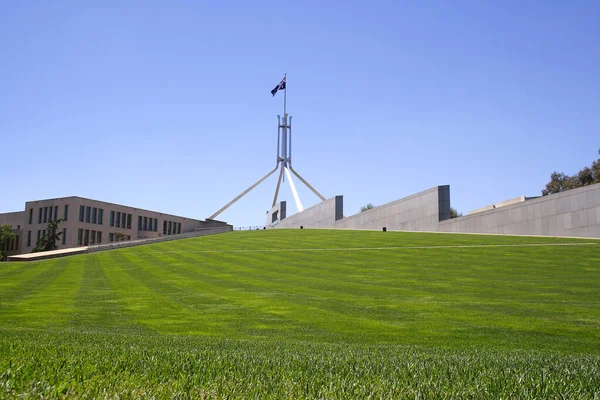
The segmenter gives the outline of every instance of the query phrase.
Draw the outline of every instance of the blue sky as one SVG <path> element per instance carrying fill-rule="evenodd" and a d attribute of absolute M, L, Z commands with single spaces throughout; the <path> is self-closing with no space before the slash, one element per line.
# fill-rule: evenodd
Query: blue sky
<path fill-rule="evenodd" d="M 282 113 L 282 95 L 272 98 L 269 91 L 288 73 L 288 113 L 293 116 L 295 169 L 327 197 L 344 194 L 346 215 L 355 214 L 364 203 L 382 204 L 437 185 L 450 184 L 452 206 L 462 212 L 521 195 L 538 196 L 554 170 L 572 174 L 598 157 L 600 131 L 600 1 L 420 1 L 326 2 L 321 1 L 197 2 L 43 1 L 1 2 L 0 8 L 0 148 L 5 167 L 0 190 L 0 212 L 22 210 L 27 200 L 75 195 L 202 219 L 210 215 L 275 166 L 277 115 Z M 219 217 L 237 226 L 262 225 L 274 193 L 277 176 L 273 176 Z M 319 200 L 296 180 L 305 207 Z M 287 184 L 279 196 L 295 209 Z"/>

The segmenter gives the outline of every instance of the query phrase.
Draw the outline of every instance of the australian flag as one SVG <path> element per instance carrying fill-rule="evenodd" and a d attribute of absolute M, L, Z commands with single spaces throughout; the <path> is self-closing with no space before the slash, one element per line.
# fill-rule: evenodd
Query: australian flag
<path fill-rule="evenodd" d="M 273 89 L 271 91 L 272 97 L 273 95 L 274 97 L 278 90 L 284 90 L 286 87 L 286 78 L 284 77 L 278 85 Z"/>

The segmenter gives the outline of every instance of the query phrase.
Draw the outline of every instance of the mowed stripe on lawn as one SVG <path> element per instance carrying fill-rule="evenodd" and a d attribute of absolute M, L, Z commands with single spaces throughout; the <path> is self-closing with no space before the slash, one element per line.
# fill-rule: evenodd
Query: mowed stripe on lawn
<path fill-rule="evenodd" d="M 65 327 L 70 315 L 75 311 L 74 297 L 79 288 L 83 273 L 83 259 L 66 259 L 62 258 L 43 264 L 47 268 L 32 279 L 24 282 L 17 290 L 13 288 L 13 298 L 10 304 L 2 310 L 3 315 L 17 326 L 36 327 L 36 328 L 45 327 L 61 328 Z"/>

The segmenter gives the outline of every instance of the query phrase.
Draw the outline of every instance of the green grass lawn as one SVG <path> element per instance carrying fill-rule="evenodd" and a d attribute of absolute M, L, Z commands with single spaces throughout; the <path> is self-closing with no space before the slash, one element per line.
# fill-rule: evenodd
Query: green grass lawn
<path fill-rule="evenodd" d="M 512 398 L 531 397 L 600 398 L 600 241 L 577 239 L 315 230 L 272 230 L 231 233 L 30 263 L 0 263 L 0 397 L 139 397 L 404 398 Z"/>

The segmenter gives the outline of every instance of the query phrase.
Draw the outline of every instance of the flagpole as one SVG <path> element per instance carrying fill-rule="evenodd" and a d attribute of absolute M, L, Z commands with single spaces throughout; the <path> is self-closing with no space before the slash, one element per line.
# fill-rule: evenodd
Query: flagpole
<path fill-rule="evenodd" d="M 285 73 L 284 76 L 285 83 L 284 94 L 284 117 L 287 118 L 286 108 L 286 104 L 287 86 L 287 73 Z"/>

